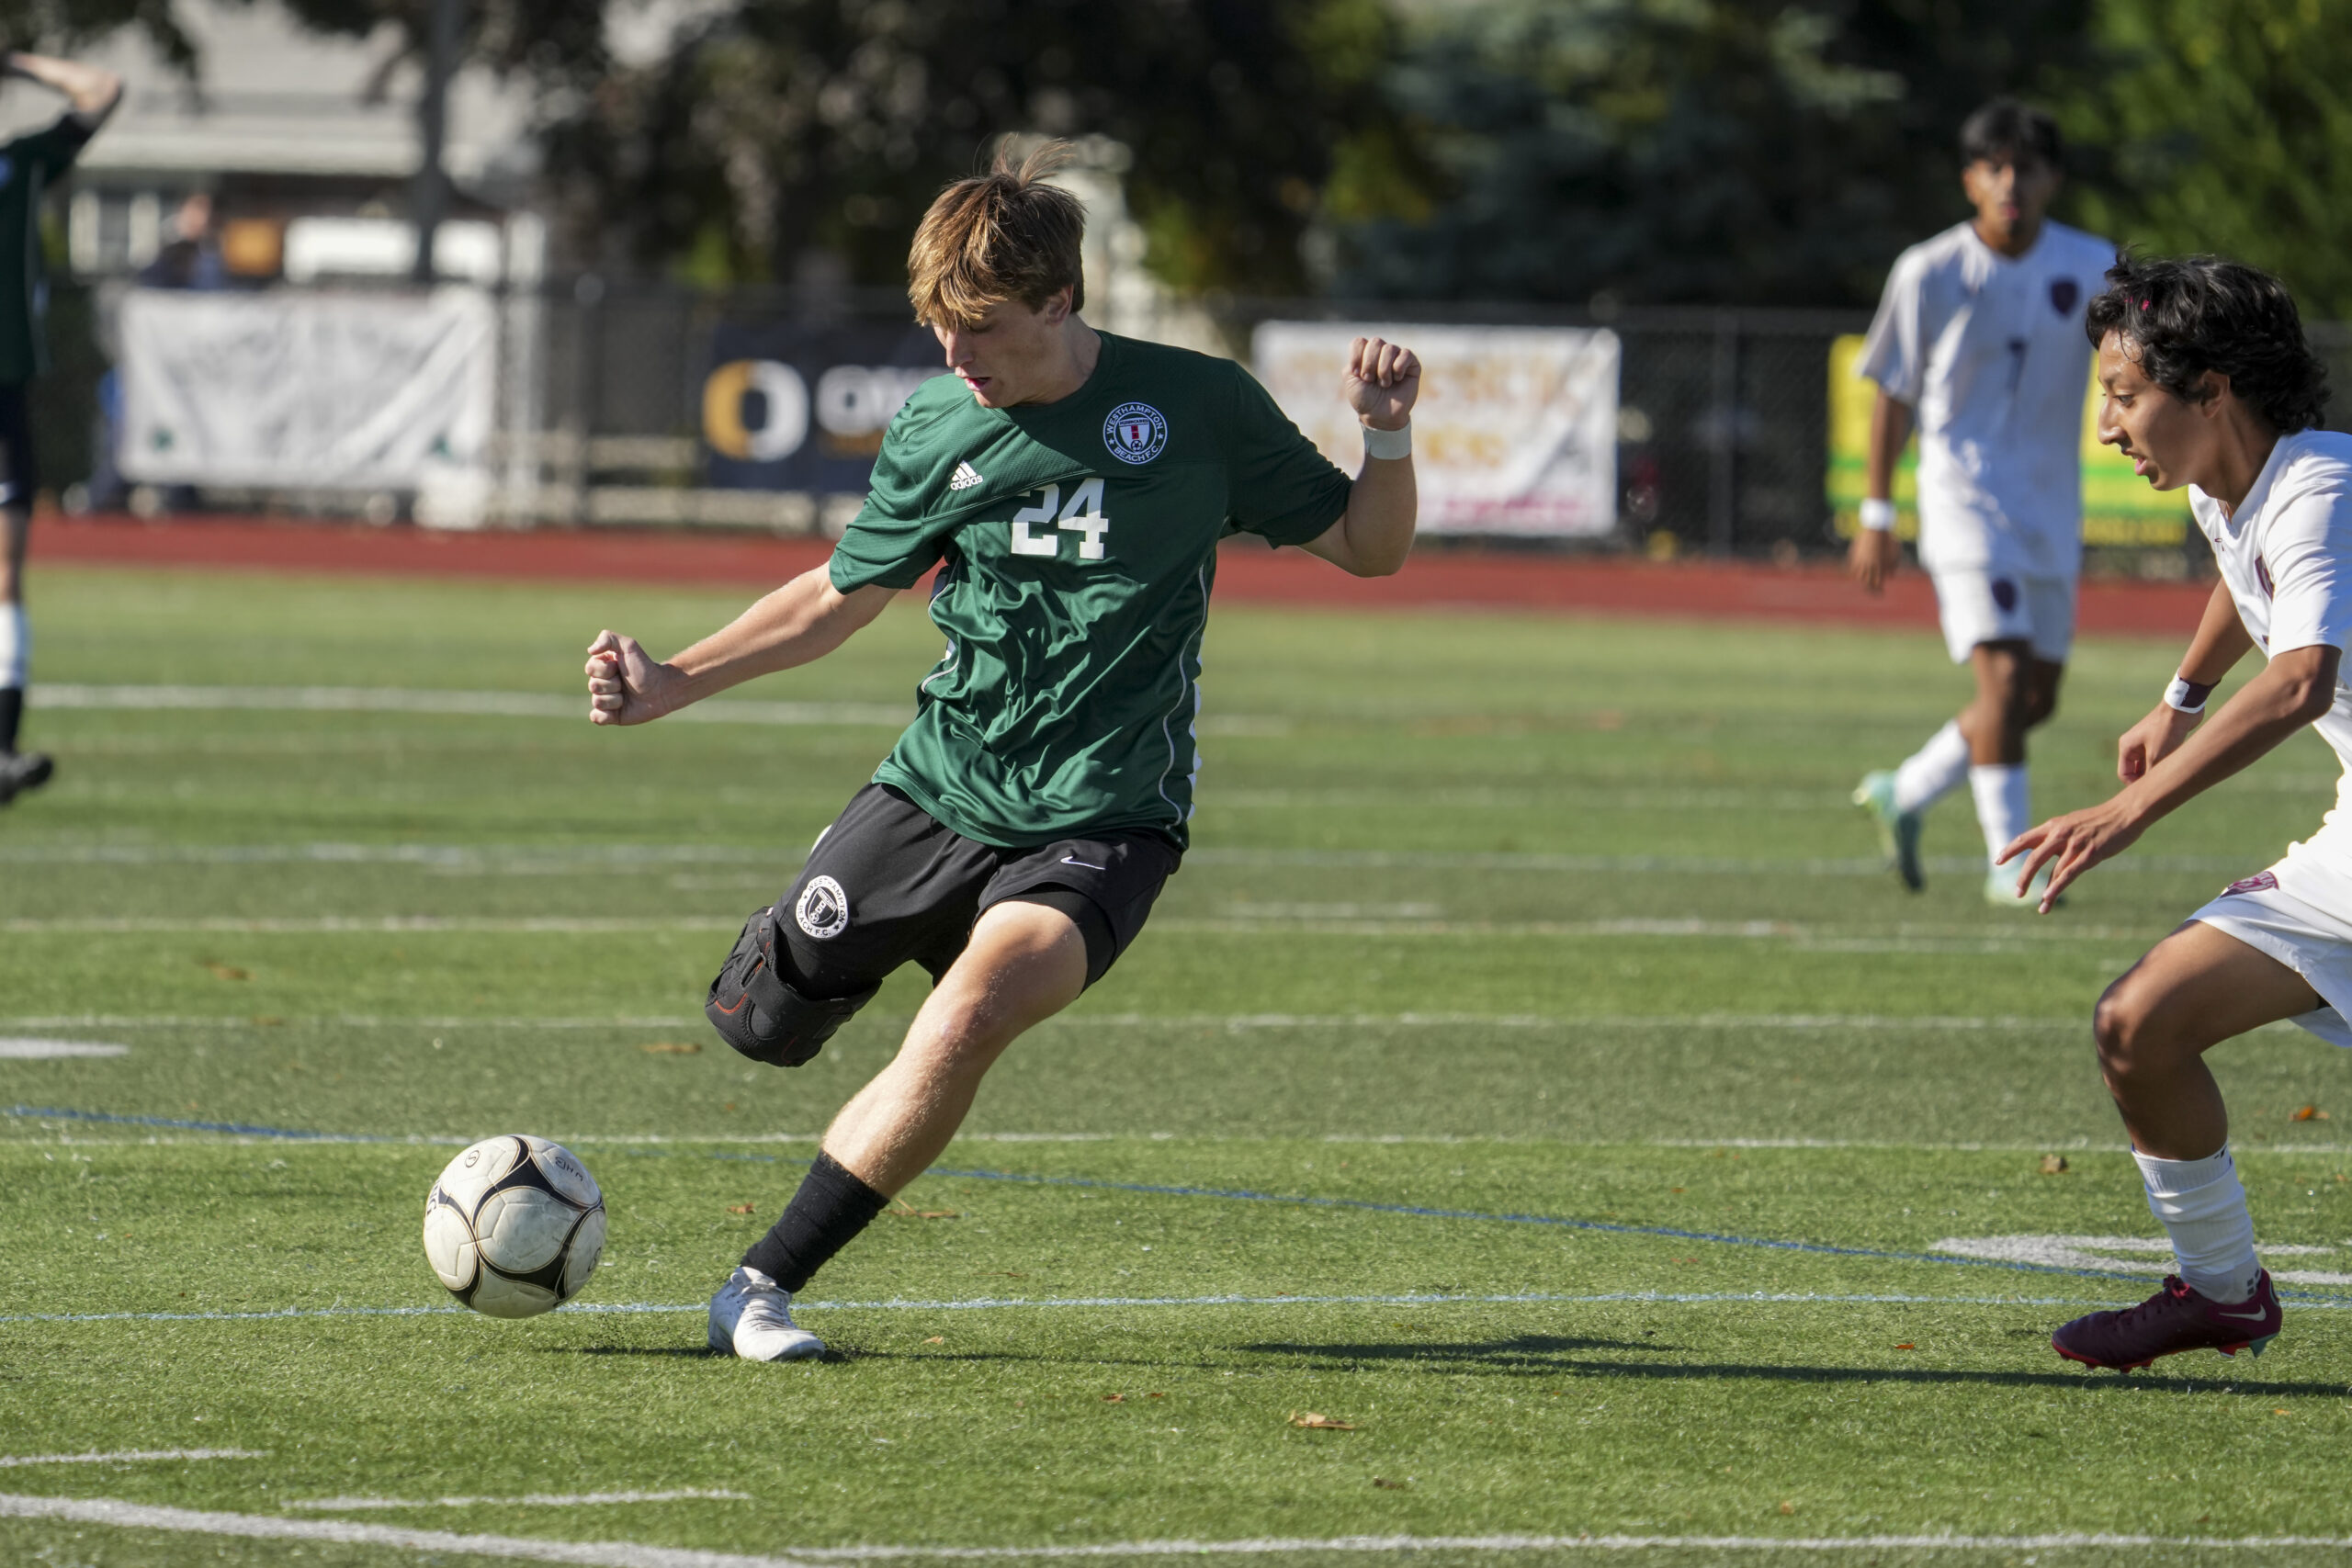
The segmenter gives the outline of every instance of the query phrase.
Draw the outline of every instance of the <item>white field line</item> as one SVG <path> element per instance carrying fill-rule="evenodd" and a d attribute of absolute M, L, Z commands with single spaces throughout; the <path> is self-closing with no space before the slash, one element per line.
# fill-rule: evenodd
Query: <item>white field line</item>
<path fill-rule="evenodd" d="M 1483 921 L 1412 919 L 1383 919 L 1169 918 L 1153 923 L 1156 931 L 1191 934 L 1263 936 L 1272 934 L 1360 938 L 1723 940 L 1786 942 L 1800 951 L 1845 953 L 1904 953 L 2007 954 L 2045 949 L 2055 943 L 2088 942 L 2153 943 L 2169 928 L 2040 924 L 2009 933 L 1989 928 L 1886 929 L 1866 934 L 1773 920 L 1715 921 L 1698 918 L 1632 918 L 1579 921 Z M 734 932 L 742 922 L 735 917 L 468 917 L 419 915 L 382 917 L 112 917 L 20 918 L 0 921 L 0 932 L 21 935 L 209 933 L 266 935 L 488 934 L 617 934 L 642 931 Z"/>
<path fill-rule="evenodd" d="M 285 1509 L 332 1512 L 490 1506 L 577 1506 L 690 1500 L 750 1501 L 752 1495 L 729 1490 L 687 1488 L 658 1491 L 628 1490 L 562 1495 L 536 1494 L 503 1497 L 459 1496 L 417 1499 L 353 1496 L 289 1501 L 281 1505 Z"/>
<path fill-rule="evenodd" d="M 1068 1028 L 1219 1028 L 1236 1032 L 1366 1028 L 1646 1029 L 1920 1030 L 1971 1032 L 2088 1028 L 2088 1018 L 2016 1015 L 1929 1015 L 1768 1013 L 1619 1014 L 1485 1014 L 1466 1012 L 1176 1014 L 1080 1012 L 1060 1014 L 1039 1027 Z M 265 1023 L 251 1015 L 136 1015 L 81 1014 L 0 1018 L 0 1028 L 231 1028 L 277 1027 L 550 1030 L 700 1028 L 703 1018 L 677 1016 L 557 1018 L 521 1016 L 407 1018 L 375 1015 L 322 1015 L 272 1017 Z M 910 1021 L 899 1015 L 873 1014 L 866 1021 L 899 1025 Z"/>
<path fill-rule="evenodd" d="M 571 696 L 513 692 L 301 686 L 41 684 L 29 689 L 28 705 L 56 709 L 401 713 L 463 716 L 539 718 L 588 723 L 586 694 Z M 913 716 L 910 707 L 894 704 L 767 702 L 719 699 L 695 704 L 671 717 L 689 722 L 799 726 L 818 725 L 902 728 Z"/>
<path fill-rule="evenodd" d="M 612 1568 L 804 1568 L 793 1559 L 663 1547 L 630 1542 L 574 1542 L 414 1529 L 337 1520 L 298 1519 L 141 1505 L 104 1498 L 68 1498 L 0 1495 L 0 1517 L 30 1518 L 246 1539 L 314 1541 Z"/>
<path fill-rule="evenodd" d="M 121 1056 L 129 1054 L 130 1047 L 121 1044 L 30 1038 L 0 1038 L 0 1060 L 30 1060 Z"/>
<path fill-rule="evenodd" d="M 322 1541 L 614 1568 L 802 1568 L 808 1563 L 917 1559 L 1050 1559 L 1336 1553 L 1386 1554 L 1443 1551 L 1492 1552 L 1704 1550 L 1761 1552 L 1924 1550 L 2001 1551 L 2173 1547 L 2228 1551 L 2352 1549 L 2352 1536 L 2180 1537 L 2082 1532 L 1999 1536 L 1938 1534 L 1834 1537 L 1566 1535 L 1261 1537 L 1221 1540 L 1173 1540 L 1000 1547 L 889 1545 L 796 1549 L 790 1556 L 752 1556 L 630 1542 L 573 1542 L 409 1529 L 338 1521 L 293 1519 L 141 1505 L 104 1498 L 65 1498 L 0 1495 L 0 1516 L 239 1538 Z"/>
<path fill-rule="evenodd" d="M 401 864 L 444 870 L 635 869 L 719 864 L 787 869 L 802 863 L 801 847 L 645 843 L 563 845 L 320 842 L 256 845 L 115 844 L 28 844 L 0 847 L 0 864 L 122 864 L 126 865 L 286 863 Z M 1883 877 L 1884 868 L 1875 858 L 1746 858 L 1427 851 L 1294 851 L 1211 847 L 1191 851 L 1189 864 L 1250 868 L 1299 867 L 1379 870 L 1473 870 L 1553 874 L 1782 875 Z M 2134 873 L 2229 875 L 2253 863 L 2237 857 L 2128 856 L 2102 866 L 2102 875 Z M 1930 870 L 1975 872 L 1982 861 L 1955 857 L 1928 863 Z"/>
<path fill-rule="evenodd" d="M 1599 1305 L 1804 1304 L 2036 1307 L 2120 1306 L 2130 1303 L 2101 1298 L 1749 1292 L 1665 1292 L 1645 1291 L 1583 1293 L 1525 1292 L 1485 1295 L 1397 1294 L 1394 1295 L 1216 1295 L 1192 1297 L 1004 1298 L 794 1303 L 795 1311 L 909 1312 L 1022 1311 L 1057 1309 L 1518 1305 L 1532 1304 Z M 212 1323 L 465 1314 L 466 1308 L 452 1304 L 433 1306 L 296 1308 L 240 1312 L 42 1314 L 0 1315 L 0 1324 L 149 1322 Z M 707 1303 L 597 1303 L 574 1302 L 556 1310 L 563 1314 L 594 1315 L 685 1315 L 707 1312 Z M 2297 1300 L 2296 1310 L 2352 1310 L 2352 1297 L 2339 1301 Z"/>
<path fill-rule="evenodd" d="M 58 1464 L 121 1463 L 176 1461 L 198 1461 L 266 1458 L 266 1451 L 234 1449 L 190 1449 L 183 1450 L 130 1450 L 38 1456 L 0 1456 L 0 1468 Z"/>

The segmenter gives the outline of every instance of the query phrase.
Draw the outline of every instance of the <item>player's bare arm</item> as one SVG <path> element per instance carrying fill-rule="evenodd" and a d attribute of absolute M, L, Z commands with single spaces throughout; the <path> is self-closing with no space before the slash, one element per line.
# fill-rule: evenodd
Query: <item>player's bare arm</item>
<path fill-rule="evenodd" d="M 123 92 L 123 79 L 113 71 L 83 62 L 11 51 L 0 59 L 0 65 L 9 73 L 48 86 L 67 97 L 74 112 L 93 129 L 117 107 Z"/>
<path fill-rule="evenodd" d="M 1866 461 L 1866 497 L 1870 502 L 1892 504 L 1894 475 L 1902 453 L 1910 437 L 1913 423 L 1913 408 L 1880 389 L 1874 397 Z M 1878 593 L 1900 564 L 1900 545 L 1891 528 L 1860 527 L 1849 552 L 1849 572 L 1868 592 Z"/>
<path fill-rule="evenodd" d="M 730 624 L 665 661 L 654 661 L 635 638 L 605 629 L 590 644 L 586 671 L 591 700 L 590 719 L 600 726 L 646 723 L 756 677 L 808 663 L 833 650 L 877 616 L 894 594 L 888 588 L 864 587 L 844 594 L 834 588 L 823 568 L 808 571 L 761 599 Z"/>
<path fill-rule="evenodd" d="M 2041 905 L 2045 913 L 2056 897 L 2093 866 L 2123 852 L 2153 824 L 2185 802 L 2246 767 L 2327 713 L 2334 701 L 2341 650 L 2333 647 L 2313 647 L 2280 652 L 2212 717 L 2136 781 L 2099 806 L 2051 819 L 2018 837 L 2003 853 L 2004 863 L 2021 852 L 2029 854 L 2018 878 L 2019 893 L 2046 862 L 2054 867 Z"/>
<path fill-rule="evenodd" d="M 2119 739 L 2118 777 L 2126 785 L 2138 781 L 2154 765 L 2177 750 L 2202 718 L 2202 700 L 2254 647 L 2225 582 L 2217 581 L 2197 632 L 2178 667 L 2178 678 L 2198 699 L 2184 708 L 2165 699 Z"/>
<path fill-rule="evenodd" d="M 1363 467 L 1350 492 L 1346 513 L 1329 530 L 1303 547 L 1353 574 L 1365 577 L 1391 575 L 1402 568 L 1412 547 L 1417 519 L 1417 485 L 1409 450 L 1391 459 L 1368 449 Z M 1354 339 L 1341 389 L 1345 399 L 1367 431 L 1399 432 L 1406 429 L 1420 387 L 1420 365 L 1410 350 L 1379 338 Z"/>

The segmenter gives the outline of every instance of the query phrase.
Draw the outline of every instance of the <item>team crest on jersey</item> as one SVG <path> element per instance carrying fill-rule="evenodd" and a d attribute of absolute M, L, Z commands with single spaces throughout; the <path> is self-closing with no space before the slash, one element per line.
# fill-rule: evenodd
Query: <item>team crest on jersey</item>
<path fill-rule="evenodd" d="M 1163 452 L 1169 434 L 1169 425 L 1163 415 L 1151 405 L 1133 401 L 1114 408 L 1104 423 L 1105 445 L 1113 456 L 1132 466 L 1150 462 Z"/>
<path fill-rule="evenodd" d="M 797 924 L 812 940 L 831 940 L 845 931 L 850 919 L 850 906 L 844 890 L 835 879 L 825 874 L 809 879 L 796 905 L 795 917 Z"/>
<path fill-rule="evenodd" d="M 2070 317 L 2081 296 L 2080 285 L 2076 279 L 2070 277 L 2051 279 L 2049 289 L 2050 301 L 2057 314 L 2063 318 Z"/>

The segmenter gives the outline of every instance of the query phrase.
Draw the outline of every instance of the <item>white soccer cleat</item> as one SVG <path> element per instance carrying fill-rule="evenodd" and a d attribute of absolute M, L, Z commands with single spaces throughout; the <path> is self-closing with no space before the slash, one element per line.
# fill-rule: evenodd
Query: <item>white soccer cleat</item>
<path fill-rule="evenodd" d="M 763 1272 L 741 1265 L 710 1301 L 707 1336 L 709 1347 L 716 1351 L 730 1350 L 741 1359 L 764 1362 L 821 1357 L 825 1345 L 817 1336 L 794 1325 L 789 1311 L 791 1295 Z"/>
<path fill-rule="evenodd" d="M 1991 868 L 1984 888 L 1984 897 L 1987 904 L 1996 908 L 2029 911 L 2037 910 L 2055 868 L 2052 863 L 2045 863 L 2037 874 L 2024 895 L 2017 894 L 2017 873 L 2015 869 Z M 2064 903 L 2063 897 L 2053 903 Z"/>

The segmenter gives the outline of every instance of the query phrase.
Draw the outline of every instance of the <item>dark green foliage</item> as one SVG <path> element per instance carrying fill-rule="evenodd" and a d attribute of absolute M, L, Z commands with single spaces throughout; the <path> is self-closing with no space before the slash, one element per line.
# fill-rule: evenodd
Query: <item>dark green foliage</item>
<path fill-rule="evenodd" d="M 1306 286 L 1298 244 L 1340 146 L 1383 118 L 1375 76 L 1389 50 L 1389 22 L 1375 0 L 1170 0 L 1148 6 L 1101 1 L 920 0 L 884 6 L 844 0 L 750 0 L 690 37 L 658 68 L 606 79 L 554 133 L 555 165 L 574 197 L 650 260 L 695 257 L 697 275 L 718 280 L 790 276 L 811 252 L 837 257 L 853 282 L 901 282 L 908 234 L 939 186 L 976 170 L 995 138 L 1010 131 L 1109 137 L 1129 150 L 1128 198 L 1154 241 L 1153 265 L 1179 285 L 1291 291 Z"/>
<path fill-rule="evenodd" d="M 2343 86 L 2352 76 L 2352 7 L 2334 0 L 2105 0 L 2099 37 L 2118 68 L 2072 107 L 2070 130 L 2113 141 L 2114 178 L 2086 202 L 2086 211 L 2118 234 L 2166 253 L 2217 252 L 2276 271 L 2296 293 L 2308 318 L 2352 314 L 2352 213 L 2343 197 L 2342 170 L 2352 143 L 2352 108 Z"/>
<path fill-rule="evenodd" d="M 1997 92 L 2029 92 L 2083 58 L 2086 4 L 2005 0 L 1792 5 L 1781 0 L 1589 0 L 1581 5 L 1493 0 L 1450 14 L 1418 44 L 1394 79 L 1397 102 L 1420 123 L 1452 190 L 1425 220 L 1370 222 L 1350 235 L 1342 289 L 1374 294 L 1583 302 L 1603 291 L 1625 301 L 1823 305 L 1870 303 L 1898 250 L 1963 216 L 1953 141 L 1965 113 Z"/>

